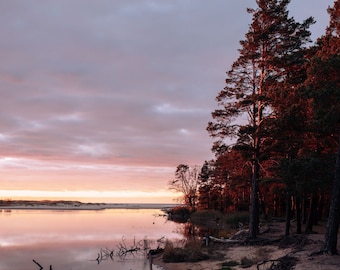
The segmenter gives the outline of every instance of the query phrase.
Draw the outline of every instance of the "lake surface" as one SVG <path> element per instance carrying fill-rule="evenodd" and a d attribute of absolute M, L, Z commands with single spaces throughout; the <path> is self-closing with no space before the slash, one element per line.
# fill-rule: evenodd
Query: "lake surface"
<path fill-rule="evenodd" d="M 122 270 L 150 270 L 150 265 L 142 251 L 121 257 L 117 256 L 119 250 L 118 246 L 122 245 L 129 249 L 137 246 L 143 249 L 145 238 L 152 248 L 157 248 L 157 239 L 182 239 L 180 225 L 167 220 L 162 211 L 155 209 L 107 209 L 98 211 L 90 210 L 22 210 L 0 211 L 0 270 L 37 270 L 41 269 L 33 260 L 40 264 L 45 269 L 49 269 L 51 264 L 54 270 L 105 270 L 109 269 Z M 110 251 L 114 251 L 112 260 L 109 255 Z M 152 269 L 162 269 L 154 265 Z M 100 254 L 101 259 L 96 260 Z"/>

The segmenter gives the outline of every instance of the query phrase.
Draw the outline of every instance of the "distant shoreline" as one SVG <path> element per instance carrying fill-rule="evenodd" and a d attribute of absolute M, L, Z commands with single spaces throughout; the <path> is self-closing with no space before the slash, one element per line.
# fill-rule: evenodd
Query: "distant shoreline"
<path fill-rule="evenodd" d="M 145 203 L 84 203 L 77 201 L 51 201 L 47 200 L 41 201 L 30 201 L 26 200 L 10 201 L 0 201 L 0 210 L 94 210 L 117 209 L 167 209 L 179 206 L 179 204 Z"/>

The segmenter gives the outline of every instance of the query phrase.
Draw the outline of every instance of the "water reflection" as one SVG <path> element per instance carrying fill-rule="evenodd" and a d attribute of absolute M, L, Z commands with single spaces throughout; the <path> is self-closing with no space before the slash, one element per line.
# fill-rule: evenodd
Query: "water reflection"
<path fill-rule="evenodd" d="M 103 270 L 110 269 L 150 269 L 148 262 L 143 259 L 143 254 L 128 256 L 123 260 L 118 257 L 103 262 L 98 265 L 95 259 L 102 248 L 107 248 L 111 250 L 117 250 L 117 246 L 125 236 L 126 246 L 132 245 L 134 241 L 146 239 L 155 240 L 164 237 L 171 239 L 181 239 L 182 235 L 178 232 L 176 224 L 167 220 L 159 215 L 163 213 L 159 210 L 147 209 L 110 209 L 98 211 L 89 211 L 85 210 L 77 211 L 23 210 L 13 210 L 9 212 L 2 212 L 0 216 L 0 269 L 33 270 L 40 268 L 32 262 L 33 258 L 46 269 L 49 269 L 49 265 L 53 265 L 53 270 L 76 269 L 88 270 L 97 269 Z"/>
<path fill-rule="evenodd" d="M 230 226 L 211 224 L 202 224 L 198 225 L 193 223 L 189 220 L 188 221 L 184 223 L 175 221 L 174 222 L 178 224 L 177 229 L 177 233 L 183 235 L 185 239 L 201 239 L 208 236 L 221 237 L 227 238 L 234 234 L 235 233 L 235 229 L 234 229 L 229 225 Z"/>

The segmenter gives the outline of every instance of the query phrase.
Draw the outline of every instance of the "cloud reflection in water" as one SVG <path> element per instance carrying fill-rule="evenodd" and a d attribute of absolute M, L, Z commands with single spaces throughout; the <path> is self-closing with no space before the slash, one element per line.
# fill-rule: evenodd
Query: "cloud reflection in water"
<path fill-rule="evenodd" d="M 146 237 L 151 240 L 155 240 L 164 236 L 171 239 L 181 238 L 182 236 L 176 233 L 176 224 L 156 215 L 161 214 L 160 210 L 146 209 L 133 210 L 119 209 L 111 209 L 100 211 L 61 211 L 39 210 L 14 210 L 9 213 L 2 212 L 0 216 L 2 227 L 0 234 L 0 269 L 33 270 L 40 268 L 32 262 L 33 258 L 42 265 L 45 269 L 49 269 L 49 265 L 53 265 L 53 269 L 58 270 L 73 269 L 91 270 L 95 268 L 100 270 L 113 269 L 144 269 L 148 270 L 150 266 L 141 259 L 135 259 L 129 258 L 123 262 L 116 256 L 113 261 L 103 261 L 99 266 L 95 260 L 101 248 L 107 248 L 117 250 L 117 244 L 122 241 L 122 237 L 126 237 L 126 244 L 131 245 L 134 239 L 141 240 Z"/>

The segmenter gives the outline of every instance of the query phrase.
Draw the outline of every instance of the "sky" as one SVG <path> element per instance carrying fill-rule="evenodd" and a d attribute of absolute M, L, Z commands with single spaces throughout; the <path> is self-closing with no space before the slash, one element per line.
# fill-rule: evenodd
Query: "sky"
<path fill-rule="evenodd" d="M 238 56 L 239 41 L 243 39 L 251 21 L 251 15 L 246 12 L 246 7 L 255 7 L 255 0 L 97 0 L 13 0 L 0 2 L 0 147 L 0 199 L 56 198 L 103 202 L 172 202 L 178 195 L 169 191 L 168 182 L 173 179 L 178 164 L 202 165 L 204 161 L 212 159 L 211 147 L 213 142 L 206 130 L 207 124 L 211 119 L 211 113 L 217 106 L 215 98 L 224 85 L 225 73 Z M 300 21 L 312 15 L 318 22 L 311 28 L 313 40 L 322 35 L 329 21 L 326 8 L 333 5 L 334 0 L 292 0 L 289 6 L 290 14 Z"/>

